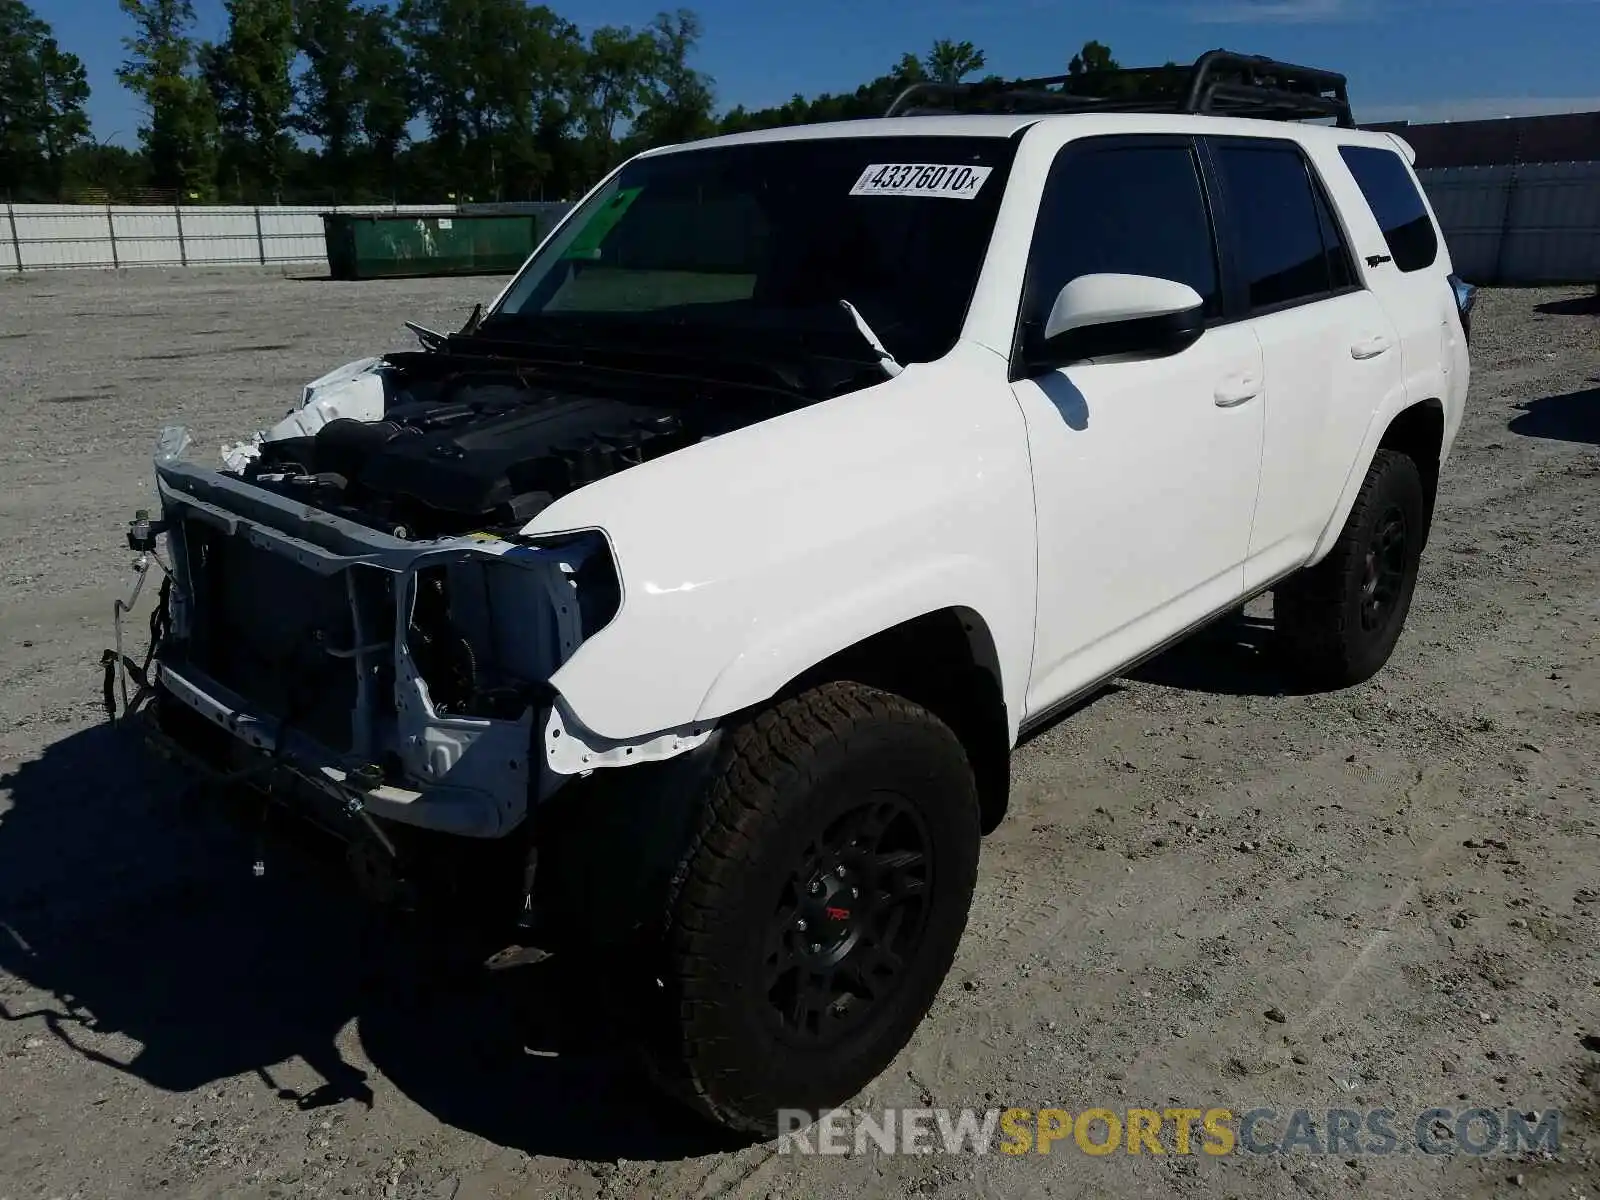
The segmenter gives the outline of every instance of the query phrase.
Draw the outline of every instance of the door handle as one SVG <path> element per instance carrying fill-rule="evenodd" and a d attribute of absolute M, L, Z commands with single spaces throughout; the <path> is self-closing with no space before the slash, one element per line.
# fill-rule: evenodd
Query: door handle
<path fill-rule="evenodd" d="M 1389 350 L 1393 344 L 1392 339 L 1384 334 L 1376 334 L 1356 342 L 1350 347 L 1350 353 L 1354 359 L 1363 360 L 1374 358 Z"/>
<path fill-rule="evenodd" d="M 1231 376 L 1218 384 L 1214 393 L 1214 402 L 1218 407 L 1229 408 L 1241 405 L 1259 396 L 1261 388 L 1260 377 L 1252 371 Z"/>

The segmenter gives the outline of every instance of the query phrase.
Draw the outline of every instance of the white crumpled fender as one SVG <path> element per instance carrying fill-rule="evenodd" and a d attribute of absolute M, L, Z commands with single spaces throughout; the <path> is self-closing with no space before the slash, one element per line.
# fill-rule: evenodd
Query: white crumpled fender
<path fill-rule="evenodd" d="M 937 364 L 913 364 L 892 380 L 708 440 L 596 482 L 557 501 L 522 529 L 532 537 L 596 528 L 608 538 L 621 581 L 622 605 L 613 620 L 583 643 L 552 677 L 568 723 L 610 742 L 643 741 L 671 731 L 693 735 L 718 718 L 763 700 L 816 663 L 894 625 L 949 607 L 973 615 L 974 639 L 991 639 L 1014 738 L 1033 649 L 1036 559 L 1032 480 L 1025 429 L 1001 362 L 991 351 L 964 342 Z"/>
<path fill-rule="evenodd" d="M 262 434 L 262 440 L 269 441 L 312 434 L 334 419 L 346 418 L 369 422 L 380 420 L 384 414 L 387 396 L 385 363 L 382 357 L 369 357 L 338 367 L 306 385 L 300 407 L 287 415 L 285 419 Z"/>
<path fill-rule="evenodd" d="M 369 357 L 345 364 L 308 383 L 304 388 L 300 406 L 290 411 L 284 419 L 269 429 L 257 432 L 250 440 L 223 447 L 222 456 L 226 468 L 237 472 L 258 455 L 261 443 L 312 434 L 332 420 L 346 418 L 369 422 L 380 420 L 385 413 L 388 393 L 384 358 Z"/>

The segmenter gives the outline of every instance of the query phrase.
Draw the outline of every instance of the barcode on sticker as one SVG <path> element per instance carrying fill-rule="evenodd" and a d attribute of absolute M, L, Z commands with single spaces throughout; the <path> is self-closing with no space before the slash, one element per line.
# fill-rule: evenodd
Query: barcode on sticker
<path fill-rule="evenodd" d="M 924 196 L 963 199 L 973 199 L 991 172 L 992 167 L 937 164 L 872 164 L 867 166 L 850 191 L 850 195 Z"/>

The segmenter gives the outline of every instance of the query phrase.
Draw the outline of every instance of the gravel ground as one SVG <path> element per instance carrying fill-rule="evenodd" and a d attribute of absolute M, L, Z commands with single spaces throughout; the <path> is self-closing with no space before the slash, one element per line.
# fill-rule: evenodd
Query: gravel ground
<path fill-rule="evenodd" d="M 555 963 L 442 988 L 422 978 L 401 941 L 374 935 L 333 865 L 178 802 L 173 786 L 100 722 L 98 656 L 110 637 L 110 606 L 127 584 L 124 521 L 150 494 L 148 448 L 161 422 L 189 422 L 201 454 L 272 422 L 323 369 L 407 340 L 401 320 L 454 326 L 499 280 L 339 283 L 243 273 L 34 274 L 0 287 L 0 1197 L 147 1195 L 477 1197 L 1304 1195 L 1600 1196 L 1600 807 L 1600 306 L 1578 289 L 1485 293 L 1479 307 L 1472 402 L 1442 492 L 1412 617 L 1392 664 L 1372 684 L 1335 694 L 1294 695 L 1262 649 L 1263 606 L 1168 653 L 1019 749 L 1010 818 L 986 843 L 974 912 L 954 971 L 915 1041 L 859 1102 L 863 1105 L 1302 1108 L 1564 1108 L 1562 1153 L 1524 1161 L 1444 1156 L 1088 1157 L 1063 1144 L 1053 1156 L 795 1158 L 768 1146 L 722 1147 L 658 1102 L 614 1056 L 582 987 Z"/>

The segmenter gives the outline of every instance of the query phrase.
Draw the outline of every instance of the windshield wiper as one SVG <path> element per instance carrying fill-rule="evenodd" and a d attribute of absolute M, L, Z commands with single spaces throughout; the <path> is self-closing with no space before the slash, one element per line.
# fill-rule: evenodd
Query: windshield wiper
<path fill-rule="evenodd" d="M 879 364 L 888 378 L 894 378 L 903 372 L 904 368 L 885 347 L 862 315 L 849 300 L 841 298 L 838 303 L 850 316 L 856 328 L 871 348 L 879 356 Z"/>

